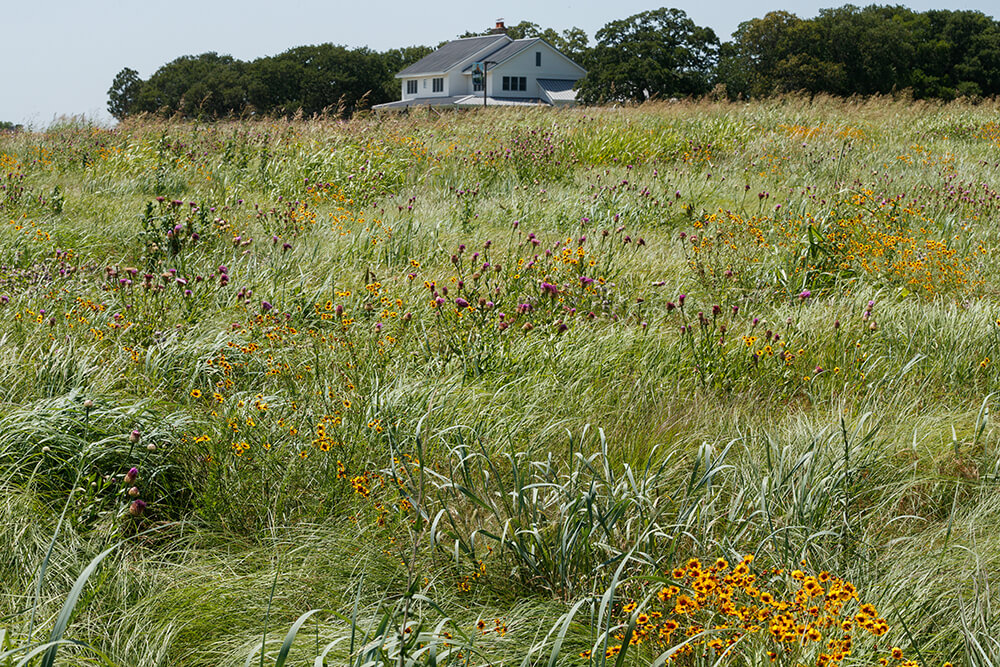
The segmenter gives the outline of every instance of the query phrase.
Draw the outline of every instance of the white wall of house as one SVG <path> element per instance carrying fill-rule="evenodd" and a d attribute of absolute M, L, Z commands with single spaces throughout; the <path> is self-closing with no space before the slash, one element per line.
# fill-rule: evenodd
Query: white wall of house
<path fill-rule="evenodd" d="M 447 89 L 451 91 L 449 95 L 459 95 L 471 93 L 471 77 L 467 75 L 463 75 L 462 70 L 465 66 L 464 62 L 460 67 L 456 67 L 449 71 L 445 84 Z"/>
<path fill-rule="evenodd" d="M 408 100 L 417 98 L 438 97 L 443 97 L 455 94 L 462 94 L 448 92 L 451 88 L 449 82 L 454 77 L 449 73 L 445 74 L 431 75 L 401 79 L 401 86 L 402 100 Z M 433 81 L 436 77 L 443 80 L 443 90 L 438 92 L 434 92 L 433 87 Z M 408 81 L 417 81 L 417 91 L 415 94 L 407 92 Z"/>
<path fill-rule="evenodd" d="M 489 95 L 498 97 L 527 98 L 539 97 L 540 93 L 537 78 L 578 80 L 584 75 L 584 71 L 544 42 L 538 42 L 491 69 L 489 77 Z M 503 90 L 503 76 L 526 78 L 525 91 Z M 541 53 L 541 65 L 536 65 L 536 53 Z"/>

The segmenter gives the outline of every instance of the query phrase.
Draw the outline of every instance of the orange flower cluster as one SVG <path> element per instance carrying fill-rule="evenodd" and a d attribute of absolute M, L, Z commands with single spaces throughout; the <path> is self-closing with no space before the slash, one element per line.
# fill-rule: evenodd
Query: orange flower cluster
<path fill-rule="evenodd" d="M 605 648 L 606 657 L 615 656 L 627 646 L 648 645 L 660 652 L 674 650 L 667 662 L 686 656 L 719 657 L 723 655 L 750 657 L 763 653 L 773 662 L 783 655 L 795 659 L 798 664 L 813 664 L 817 667 L 836 667 L 855 652 L 859 633 L 882 638 L 890 629 L 873 605 L 860 602 L 857 589 L 853 584 L 826 571 L 813 575 L 800 570 L 770 569 L 762 573 L 754 572 L 752 555 L 747 555 L 733 567 L 722 557 L 707 567 L 695 558 L 669 572 L 675 583 L 664 585 L 642 603 L 632 601 L 622 606 L 620 612 L 622 630 L 613 635 L 619 643 Z M 882 664 L 903 660 L 902 650 L 895 646 Z M 898 663 L 899 667 L 915 667 L 915 662 Z M 584 651 L 580 657 L 592 658 L 592 651 Z"/>
<path fill-rule="evenodd" d="M 704 276 L 739 275 L 748 271 L 755 275 L 759 272 L 751 268 L 766 254 L 787 258 L 787 264 L 793 266 L 792 275 L 831 277 L 850 280 L 863 276 L 906 288 L 916 293 L 928 296 L 948 291 L 967 292 L 980 286 L 977 256 L 985 253 L 982 248 L 961 252 L 954 247 L 954 239 L 937 239 L 931 230 L 938 227 L 918 205 L 903 203 L 900 197 L 880 198 L 871 191 L 865 191 L 837 204 L 827 215 L 800 214 L 787 217 L 777 212 L 773 215 L 748 215 L 734 211 L 721 211 L 707 215 L 694 223 L 695 233 L 686 238 L 684 250 L 692 269 Z"/>

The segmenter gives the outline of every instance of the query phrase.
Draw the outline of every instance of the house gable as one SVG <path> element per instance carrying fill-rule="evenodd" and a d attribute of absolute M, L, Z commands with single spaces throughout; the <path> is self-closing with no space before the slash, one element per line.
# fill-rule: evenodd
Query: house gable
<path fill-rule="evenodd" d="M 511 61 L 517 62 L 517 66 L 529 67 L 524 61 L 526 53 L 530 53 L 530 65 L 561 76 L 572 76 L 576 78 L 582 78 L 586 73 L 585 69 L 553 46 L 541 38 L 528 38 L 520 40 L 514 40 L 510 43 L 489 54 L 486 58 L 494 62 L 492 68 L 498 68 L 509 65 Z M 535 60 L 537 52 L 542 54 L 541 64 L 537 66 Z M 471 72 L 471 65 L 465 69 Z"/>
<path fill-rule="evenodd" d="M 586 74 L 585 70 L 542 39 L 536 37 L 515 51 L 511 49 L 505 57 L 492 66 L 488 84 L 489 94 L 498 97 L 525 98 L 537 98 L 543 103 L 572 104 L 575 100 L 575 96 L 565 96 L 565 90 L 572 90 L 572 84 Z M 552 97 L 551 93 L 556 87 L 564 91 L 556 98 Z M 557 85 L 551 82 L 564 82 Z"/>

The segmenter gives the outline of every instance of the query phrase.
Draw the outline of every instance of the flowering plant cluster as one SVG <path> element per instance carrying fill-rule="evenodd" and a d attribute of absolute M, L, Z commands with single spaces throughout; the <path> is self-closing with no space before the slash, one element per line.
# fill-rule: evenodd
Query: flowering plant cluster
<path fill-rule="evenodd" d="M 877 642 L 865 642 L 865 638 L 879 640 L 891 630 L 874 605 L 862 602 L 855 585 L 825 570 L 811 575 L 800 569 L 755 569 L 753 555 L 746 555 L 732 567 L 724 557 L 706 565 L 695 557 L 667 572 L 668 579 L 657 585 L 640 601 L 632 600 L 620 605 L 617 614 L 620 626 L 612 635 L 618 643 L 602 647 L 608 659 L 631 647 L 647 647 L 666 655 L 668 663 L 685 664 L 697 657 L 713 660 L 726 656 L 731 660 L 738 657 L 750 660 L 759 656 L 780 664 L 836 667 L 852 657 L 879 657 L 881 666 L 918 667 L 918 663 L 905 657 L 899 647 L 879 650 Z M 581 658 L 593 659 L 593 649 L 581 653 Z"/>

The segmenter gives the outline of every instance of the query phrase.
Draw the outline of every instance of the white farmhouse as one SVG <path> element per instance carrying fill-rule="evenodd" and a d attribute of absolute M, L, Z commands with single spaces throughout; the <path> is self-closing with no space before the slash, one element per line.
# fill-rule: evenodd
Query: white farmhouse
<path fill-rule="evenodd" d="M 512 39 L 507 35 L 502 21 L 498 21 L 491 35 L 453 40 L 396 74 L 401 81 L 402 100 L 373 106 L 374 109 L 400 109 L 419 106 L 442 105 L 469 107 L 477 106 L 544 105 L 562 106 L 576 103 L 574 85 L 587 71 L 541 38 Z"/>

